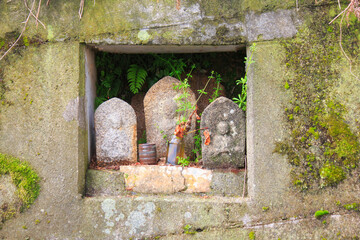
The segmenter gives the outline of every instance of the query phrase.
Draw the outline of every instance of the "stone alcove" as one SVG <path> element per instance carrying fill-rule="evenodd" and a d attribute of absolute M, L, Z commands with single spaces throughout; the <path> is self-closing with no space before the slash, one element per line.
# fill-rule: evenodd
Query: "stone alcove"
<path fill-rule="evenodd" d="M 129 46 L 107 45 L 88 45 L 86 49 L 86 98 L 89 135 L 88 143 L 89 145 L 89 162 L 95 155 L 95 146 L 94 117 L 96 90 L 97 73 L 95 56 L 102 52 L 106 52 L 110 54 L 143 54 L 154 53 L 193 54 L 218 54 L 223 57 L 228 54 L 234 59 L 236 59 L 237 67 L 240 72 L 244 72 L 244 57 L 246 56 L 245 47 L 236 45 L 232 46 Z M 211 180 L 207 187 L 209 190 L 198 189 L 192 192 L 189 184 L 185 184 L 185 188 L 179 187 L 180 192 L 200 193 L 205 192 L 212 194 L 239 196 L 244 192 L 243 188 L 244 182 L 244 168 L 235 170 L 232 173 L 224 169 L 216 171 L 213 170 L 191 169 L 184 173 L 182 168 L 179 173 L 178 167 L 168 167 L 167 171 L 172 172 L 172 175 L 180 174 L 182 176 L 188 174 L 188 178 L 184 182 L 194 181 L 195 186 L 200 178 L 205 179 L 207 178 Z M 102 194 L 121 194 L 122 190 L 108 184 L 110 182 L 125 182 L 125 189 L 132 190 L 138 182 L 131 181 L 131 176 L 136 175 L 135 178 L 138 177 L 139 172 L 146 172 L 145 175 L 150 176 L 166 170 L 154 170 L 153 167 L 146 166 L 138 167 L 135 173 L 130 166 L 124 166 L 118 175 L 107 176 L 105 172 L 100 174 L 88 170 L 88 174 L 87 186 L 92 185 L 88 190 L 87 194 L 92 195 L 99 193 Z M 207 73 L 198 72 L 192 75 L 194 80 L 190 83 L 199 88 L 198 80 L 202 78 L 207 78 Z M 169 190 L 164 190 L 159 192 L 151 186 L 145 193 L 172 193 L 177 192 L 175 187 Z M 231 93 L 226 96 L 230 98 L 237 96 Z M 138 139 L 141 138 L 141 131 L 138 131 Z M 236 75 L 236 80 L 243 76 Z M 139 120 L 146 122 L 141 118 L 137 120 L 139 125 Z M 221 73 L 221 63 L 220 66 L 220 70 L 214 68 Z M 149 178 L 144 181 L 145 186 Z M 203 111 L 206 105 L 201 107 Z M 124 175 L 130 177 L 124 179 Z M 154 185 L 151 181 L 148 185 Z M 193 88 L 195 93 L 197 88 Z M 142 191 L 137 188 L 137 192 Z M 221 58 L 217 61 L 221 62 Z M 211 70 L 210 66 L 207 70 Z M 131 101 L 127 101 L 131 104 Z"/>

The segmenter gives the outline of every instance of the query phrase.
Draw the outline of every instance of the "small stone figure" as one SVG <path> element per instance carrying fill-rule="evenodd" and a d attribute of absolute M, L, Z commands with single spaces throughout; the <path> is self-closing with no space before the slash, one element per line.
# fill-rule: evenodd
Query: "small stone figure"
<path fill-rule="evenodd" d="M 167 143 L 164 137 L 165 135 L 169 141 L 174 134 L 175 128 L 180 117 L 176 111 L 178 109 L 178 105 L 175 99 L 183 93 L 179 90 L 174 89 L 174 85 L 180 84 L 180 81 L 172 77 L 167 76 L 161 79 L 149 89 L 144 99 L 144 105 L 146 128 L 147 143 L 155 143 L 157 151 L 158 157 L 166 157 Z M 185 155 L 190 157 L 194 144 L 194 138 L 193 140 L 194 133 L 190 133 L 185 136 Z M 189 97 L 188 98 L 189 102 L 193 105 L 195 104 L 195 94 L 188 88 Z M 193 118 L 191 125 L 191 129 L 195 129 L 195 118 Z"/>
<path fill-rule="evenodd" d="M 239 168 L 244 167 L 245 161 L 245 139 L 246 135 L 245 126 L 245 114 L 234 102 L 227 98 L 223 97 L 219 97 L 204 110 L 201 121 L 201 128 L 208 128 L 211 135 L 211 141 L 209 145 L 204 145 L 204 138 L 203 136 L 202 150 L 202 154 L 204 166 L 211 169 L 218 168 Z"/>
<path fill-rule="evenodd" d="M 136 117 L 135 112 L 129 104 L 118 98 L 113 98 L 101 104 L 97 109 L 95 113 L 96 150 L 97 160 L 105 162 L 137 162 L 137 142 Z"/>

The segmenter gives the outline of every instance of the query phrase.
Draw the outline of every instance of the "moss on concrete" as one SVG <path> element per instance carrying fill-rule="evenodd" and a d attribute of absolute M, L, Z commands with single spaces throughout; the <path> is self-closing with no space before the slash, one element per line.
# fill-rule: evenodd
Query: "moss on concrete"
<path fill-rule="evenodd" d="M 20 201 L 20 212 L 24 211 L 25 209 L 30 207 L 30 206 L 35 200 L 38 197 L 40 189 L 40 184 L 39 186 L 40 179 L 36 172 L 32 169 L 28 163 L 20 160 L 11 156 L 5 155 L 0 153 L 0 175 L 10 174 L 12 181 L 17 189 L 16 193 Z M 5 206 L 4 205 L 5 209 L 0 209 L 2 213 L 0 217 L 2 223 L 15 215 L 18 210 L 13 206 Z"/>
<path fill-rule="evenodd" d="M 290 8 L 295 7 L 295 1 L 289 0 L 276 0 L 278 1 L 270 0 L 244 0 L 242 4 L 243 11 L 251 11 L 260 12 L 273 11 L 279 9 L 286 9 Z"/>
<path fill-rule="evenodd" d="M 352 131 L 346 118 L 347 107 L 340 103 L 342 96 L 334 96 L 330 93 L 341 80 L 341 71 L 347 71 L 340 67 L 343 58 L 338 43 L 339 26 L 327 24 L 333 17 L 330 13 L 335 11 L 320 7 L 317 13 L 311 12 L 304 17 L 308 20 L 304 26 L 313 26 L 301 28 L 295 39 L 281 42 L 287 52 L 286 61 L 288 72 L 283 85 L 292 95 L 292 99 L 284 111 L 286 115 L 291 132 L 289 140 L 278 143 L 275 151 L 287 155 L 290 163 L 293 167 L 291 172 L 293 184 L 303 190 L 314 190 L 329 186 L 334 186 L 346 178 L 358 173 L 358 166 L 360 155 L 359 135 Z M 354 20 L 348 28 L 344 25 L 343 44 L 345 51 L 350 52 L 359 50 L 357 30 L 360 23 Z"/>

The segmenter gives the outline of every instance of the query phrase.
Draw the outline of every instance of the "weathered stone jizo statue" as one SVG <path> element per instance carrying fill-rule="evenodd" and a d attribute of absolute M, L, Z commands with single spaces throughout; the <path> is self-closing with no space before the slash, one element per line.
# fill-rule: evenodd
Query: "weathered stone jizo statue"
<path fill-rule="evenodd" d="M 95 113 L 96 148 L 97 161 L 112 162 L 119 162 L 124 161 L 133 162 L 137 162 L 137 141 L 136 118 L 135 112 L 129 104 L 118 98 L 113 98 L 101 104 L 97 109 Z"/>
<path fill-rule="evenodd" d="M 211 141 L 209 145 L 205 145 L 203 138 L 202 149 L 202 153 L 204 166 L 208 168 L 224 168 L 233 167 L 237 168 L 244 167 L 245 159 L 245 116 L 242 110 L 234 102 L 229 99 L 221 96 L 208 106 L 203 112 L 201 122 L 201 128 L 208 127 L 211 135 Z"/>
<path fill-rule="evenodd" d="M 146 127 L 147 142 L 156 144 L 157 152 L 158 157 L 165 157 L 167 148 L 166 141 L 163 136 L 166 135 L 170 141 L 176 126 L 179 119 L 177 111 L 178 107 L 178 103 L 174 100 L 179 97 L 182 93 L 180 90 L 175 90 L 174 85 L 180 84 L 180 81 L 172 77 L 167 76 L 161 79 L 149 89 L 144 99 L 144 107 Z M 194 144 L 194 138 L 193 140 L 194 133 L 189 133 L 185 138 L 185 154 L 190 157 Z M 188 91 L 189 95 L 188 100 L 193 106 L 195 103 L 195 95 L 189 88 Z M 195 125 L 195 118 L 192 119 L 191 129 L 194 129 Z"/>

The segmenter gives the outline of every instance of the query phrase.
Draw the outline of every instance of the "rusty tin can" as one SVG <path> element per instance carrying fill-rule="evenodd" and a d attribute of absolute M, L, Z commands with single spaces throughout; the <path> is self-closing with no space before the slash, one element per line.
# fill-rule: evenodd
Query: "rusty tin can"
<path fill-rule="evenodd" d="M 150 144 L 146 143 L 144 144 L 139 144 L 139 161 L 141 164 L 148 165 L 156 165 L 157 163 L 156 144 Z"/>

